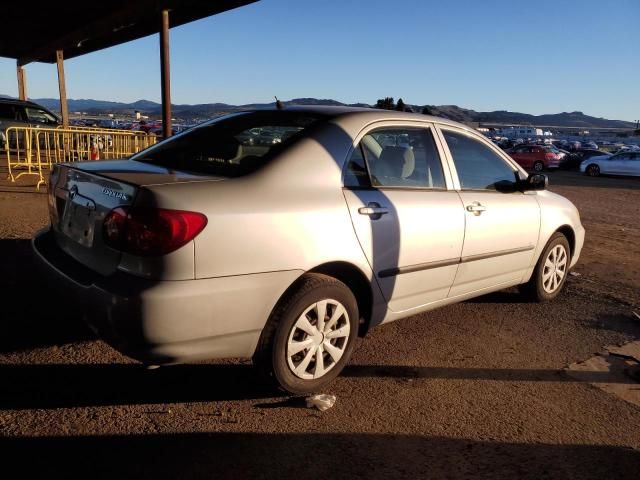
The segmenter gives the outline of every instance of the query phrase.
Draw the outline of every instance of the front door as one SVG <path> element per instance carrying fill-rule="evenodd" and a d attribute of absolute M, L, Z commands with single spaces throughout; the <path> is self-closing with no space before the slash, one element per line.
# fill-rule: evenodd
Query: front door
<path fill-rule="evenodd" d="M 448 189 L 438 149 L 430 129 L 419 127 L 382 127 L 373 129 L 363 136 L 346 166 L 344 193 L 356 234 L 391 311 L 404 311 L 446 298 L 457 271 L 464 233 L 464 215 L 460 198 L 454 190 Z"/>
<path fill-rule="evenodd" d="M 540 227 L 540 211 L 535 193 L 514 191 L 516 170 L 492 146 L 460 130 L 443 128 L 442 132 L 452 158 L 459 182 L 459 193 L 465 217 L 465 236 L 460 265 L 449 296 L 453 297 L 512 283 L 518 283 L 532 263 Z"/>

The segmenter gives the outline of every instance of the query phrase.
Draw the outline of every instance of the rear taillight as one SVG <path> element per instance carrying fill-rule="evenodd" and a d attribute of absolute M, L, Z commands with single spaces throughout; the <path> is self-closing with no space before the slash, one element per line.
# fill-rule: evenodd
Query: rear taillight
<path fill-rule="evenodd" d="M 546 153 L 545 156 L 546 159 L 549 160 L 556 160 L 557 158 L 555 153 Z"/>
<path fill-rule="evenodd" d="M 195 238 L 204 228 L 207 223 L 207 217 L 201 213 L 185 211 L 151 208 L 135 208 L 126 206 L 114 209 L 106 216 L 103 226 L 103 234 L 105 243 L 115 249 L 139 256 L 161 256 L 176 250 Z"/>

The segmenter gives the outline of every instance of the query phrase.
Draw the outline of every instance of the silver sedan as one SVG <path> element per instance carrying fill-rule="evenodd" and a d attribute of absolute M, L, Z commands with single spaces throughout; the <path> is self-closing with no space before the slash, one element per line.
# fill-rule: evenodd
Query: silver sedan
<path fill-rule="evenodd" d="M 590 176 L 598 176 L 602 174 L 611 175 L 640 176 L 640 152 L 630 151 L 624 151 L 611 155 L 607 155 L 592 157 L 582 162 L 580 166 L 580 171 Z"/>
<path fill-rule="evenodd" d="M 379 325 L 515 285 L 535 301 L 554 299 L 563 288 L 570 268 L 578 261 L 585 234 L 576 208 L 567 199 L 547 191 L 545 175 L 528 175 L 502 151 L 472 129 L 457 123 L 424 115 L 354 108 L 288 107 L 282 110 L 246 112 L 225 116 L 175 136 L 126 160 L 55 165 L 49 184 L 50 227 L 34 237 L 33 247 L 69 300 L 82 307 L 91 326 L 115 348 L 146 363 L 166 364 L 210 358 L 251 357 L 266 378 L 290 393 L 316 391 L 337 376 L 348 361 L 358 337 Z M 269 143 L 251 142 L 252 133 L 258 130 L 281 141 Z"/>

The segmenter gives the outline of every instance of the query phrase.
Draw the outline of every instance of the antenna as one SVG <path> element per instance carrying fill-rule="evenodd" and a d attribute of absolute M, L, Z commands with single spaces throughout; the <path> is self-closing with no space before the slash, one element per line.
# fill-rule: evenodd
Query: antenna
<path fill-rule="evenodd" d="M 277 110 L 282 110 L 284 109 L 284 105 L 283 104 L 277 97 L 278 96 L 274 96 L 274 97 L 276 101 L 276 106 Z"/>

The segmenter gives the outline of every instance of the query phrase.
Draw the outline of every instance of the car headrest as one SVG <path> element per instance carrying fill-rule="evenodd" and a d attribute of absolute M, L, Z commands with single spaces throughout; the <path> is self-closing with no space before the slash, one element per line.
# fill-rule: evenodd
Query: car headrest
<path fill-rule="evenodd" d="M 386 177 L 405 178 L 411 176 L 415 168 L 415 157 L 413 151 L 410 147 L 392 146 L 385 146 L 377 162 L 378 166 L 377 170 L 378 174 Z"/>

